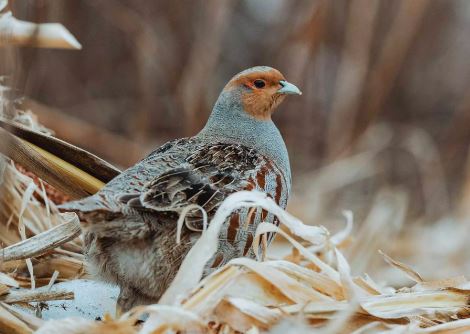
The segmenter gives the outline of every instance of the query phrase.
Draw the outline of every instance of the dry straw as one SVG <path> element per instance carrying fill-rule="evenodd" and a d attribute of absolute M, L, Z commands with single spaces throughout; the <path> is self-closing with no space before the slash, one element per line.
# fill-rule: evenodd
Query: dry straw
<path fill-rule="evenodd" d="M 62 24 L 56 23 L 44 23 L 40 24 L 19 20 L 14 17 L 10 11 L 5 11 L 9 1 L 5 0 L 0 0 L 0 12 L 4 11 L 3 13 L 0 13 L 0 46 L 10 45 L 29 46 L 47 48 L 77 49 L 81 49 L 81 45 L 75 38 Z"/>

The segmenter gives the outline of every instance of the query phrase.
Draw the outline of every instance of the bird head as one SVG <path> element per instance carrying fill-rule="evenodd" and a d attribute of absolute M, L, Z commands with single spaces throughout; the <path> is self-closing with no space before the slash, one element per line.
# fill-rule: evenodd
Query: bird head
<path fill-rule="evenodd" d="M 278 105 L 283 101 L 286 96 L 291 94 L 298 95 L 302 94 L 300 90 L 294 85 L 287 81 L 281 72 L 273 68 L 265 66 L 258 66 L 243 71 L 234 76 L 226 85 L 223 92 L 227 94 L 237 96 L 240 100 L 244 111 L 252 117 L 258 120 L 270 120 L 272 114 Z"/>

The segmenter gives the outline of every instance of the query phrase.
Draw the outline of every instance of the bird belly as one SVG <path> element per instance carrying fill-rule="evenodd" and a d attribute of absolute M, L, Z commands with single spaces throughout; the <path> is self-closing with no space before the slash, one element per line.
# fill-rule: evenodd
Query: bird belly
<path fill-rule="evenodd" d="M 155 302 L 159 299 L 174 277 L 184 257 L 191 247 L 190 237 L 188 233 L 183 233 L 181 243 L 176 245 L 176 228 L 163 228 L 157 233 L 152 233 L 143 238 L 123 240 L 119 240 L 119 236 L 110 237 L 97 234 L 93 232 L 86 232 L 84 240 L 85 251 L 90 273 L 105 281 L 117 284 L 122 289 L 133 290 Z"/>

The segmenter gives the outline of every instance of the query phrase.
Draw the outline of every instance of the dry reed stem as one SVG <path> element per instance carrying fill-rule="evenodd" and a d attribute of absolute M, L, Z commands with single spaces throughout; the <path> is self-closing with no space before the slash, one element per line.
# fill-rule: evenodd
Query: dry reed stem
<path fill-rule="evenodd" d="M 62 25 L 58 23 L 46 23 L 38 24 L 19 20 L 12 16 L 12 12 L 0 13 L 0 46 L 11 45 L 26 46 L 48 48 L 77 49 L 81 49 L 81 45 L 69 31 Z"/>
<path fill-rule="evenodd" d="M 371 51 L 371 43 L 380 4 L 378 0 L 356 0 L 350 2 L 349 9 L 345 40 L 342 50 L 341 61 L 338 70 L 334 92 L 334 96 L 331 109 L 331 114 L 327 136 L 328 149 L 328 153 L 330 160 L 343 150 L 347 148 L 353 135 L 354 123 L 350 120 L 354 120 L 360 104 L 365 80 L 369 66 L 369 58 Z"/>
<path fill-rule="evenodd" d="M 371 67 L 366 89 L 366 101 L 363 112 L 365 116 L 365 121 L 360 124 L 361 128 L 356 137 L 373 121 L 382 110 L 385 103 L 392 89 L 401 67 L 410 48 L 422 21 L 425 12 L 431 2 L 428 0 L 418 0 L 412 1 L 400 0 L 398 11 L 395 16 L 391 25 L 389 32 L 385 37 L 375 65 Z"/>
<path fill-rule="evenodd" d="M 73 217 L 70 220 L 46 231 L 36 235 L 35 236 L 0 250 L 2 252 L 2 260 L 5 261 L 20 260 L 38 256 L 49 252 L 65 243 L 74 239 L 79 236 L 80 232 L 81 232 L 79 222 L 77 217 Z"/>
<path fill-rule="evenodd" d="M 48 291 L 48 288 L 44 289 L 43 288 L 34 290 L 26 291 L 12 291 L 8 294 L 0 297 L 0 301 L 4 302 L 8 304 L 20 303 L 41 302 L 49 301 L 54 300 L 69 300 L 74 298 L 74 293 L 65 291 Z"/>

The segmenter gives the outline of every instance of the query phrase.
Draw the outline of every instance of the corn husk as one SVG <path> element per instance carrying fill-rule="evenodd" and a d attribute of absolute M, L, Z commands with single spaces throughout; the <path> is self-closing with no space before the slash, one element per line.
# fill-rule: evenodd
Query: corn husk
<path fill-rule="evenodd" d="M 284 213 L 281 220 L 296 237 L 289 239 L 295 250 L 304 247 L 300 255 L 262 261 L 244 258 L 236 258 L 192 287 L 193 280 L 183 281 L 174 280 L 173 289 L 179 292 L 171 305 L 158 304 L 138 308 L 116 319 L 100 323 L 81 320 L 76 322 L 76 328 L 71 325 L 72 319 L 47 322 L 41 334 L 51 328 L 73 329 L 95 327 L 107 334 L 110 322 L 132 333 L 155 333 L 165 331 L 196 333 L 213 331 L 226 333 L 243 332 L 257 332 L 270 330 L 274 332 L 292 319 L 299 318 L 303 320 L 293 327 L 308 328 L 312 326 L 329 333 L 338 332 L 348 333 L 353 331 L 370 333 L 387 331 L 414 333 L 444 333 L 451 330 L 462 331 L 470 329 L 468 306 L 470 283 L 463 276 L 436 281 L 427 281 L 408 266 L 382 253 L 384 260 L 404 275 L 413 277 L 419 282 L 410 288 L 394 289 L 379 285 L 368 276 L 356 277 L 352 275 L 350 266 L 342 251 L 330 240 L 340 240 L 346 237 L 343 229 L 336 235 L 331 235 L 323 228 L 308 229 L 298 220 Z M 240 192 L 228 198 L 221 209 L 224 215 L 248 203 L 281 213 L 281 211 L 262 194 L 254 192 Z M 181 266 L 179 275 L 198 273 L 204 265 L 207 248 L 200 248 L 196 245 L 193 249 L 194 267 Z M 149 316 L 143 327 L 129 326 L 127 321 L 145 313 Z M 218 244 L 217 238 L 203 237 L 218 221 L 212 221 L 200 239 Z M 259 225 L 259 233 L 271 232 L 279 227 L 268 228 L 264 225 Z M 309 246 L 315 246 L 315 251 L 306 256 Z"/>

